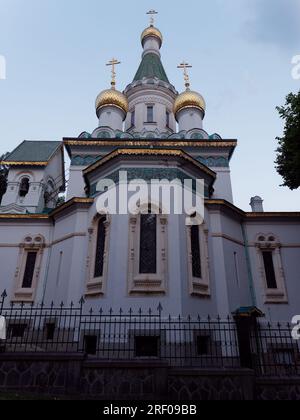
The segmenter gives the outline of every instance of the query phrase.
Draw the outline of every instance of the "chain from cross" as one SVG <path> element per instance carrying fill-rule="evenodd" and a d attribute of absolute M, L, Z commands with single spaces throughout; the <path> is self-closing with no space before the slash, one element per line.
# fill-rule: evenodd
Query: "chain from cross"
<path fill-rule="evenodd" d="M 158 14 L 158 12 L 154 10 L 149 10 L 151 11 L 147 12 L 147 15 L 151 16 L 150 17 L 150 26 L 154 26 L 155 20 L 154 21 L 154 16 Z"/>
<path fill-rule="evenodd" d="M 189 64 L 184 61 L 179 65 L 176 68 L 183 69 L 184 79 L 186 88 L 189 88 L 190 84 L 190 78 L 187 70 L 188 68 L 192 68 L 192 65 Z"/>
<path fill-rule="evenodd" d="M 116 75 L 115 66 L 121 64 L 121 62 L 114 58 L 113 59 L 109 61 L 106 65 L 107 66 L 111 66 L 111 84 L 113 88 L 116 86 Z"/>

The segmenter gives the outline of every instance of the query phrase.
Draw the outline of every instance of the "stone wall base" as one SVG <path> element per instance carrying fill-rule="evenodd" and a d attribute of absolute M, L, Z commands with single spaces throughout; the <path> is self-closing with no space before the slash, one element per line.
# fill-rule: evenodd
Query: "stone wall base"
<path fill-rule="evenodd" d="M 223 369 L 207 370 L 202 369 L 170 368 L 166 362 L 147 360 L 114 362 L 110 361 L 98 361 L 76 354 L 48 354 L 0 354 L 0 392 L 22 392 L 26 394 L 31 393 L 44 395 L 73 397 L 87 399 L 110 400 L 143 400 L 174 401 L 235 400 L 276 400 L 281 399 L 300 400 L 300 377 L 291 379 L 255 378 L 254 371 L 246 369 L 222 370 Z"/>

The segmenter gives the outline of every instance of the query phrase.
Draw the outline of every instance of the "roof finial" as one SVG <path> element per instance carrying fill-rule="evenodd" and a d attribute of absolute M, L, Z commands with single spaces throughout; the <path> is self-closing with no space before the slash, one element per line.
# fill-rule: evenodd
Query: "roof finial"
<path fill-rule="evenodd" d="M 176 67 L 183 70 L 184 78 L 186 90 L 189 90 L 190 86 L 190 78 L 187 70 L 188 68 L 192 68 L 192 65 L 189 64 L 184 61 L 179 65 Z"/>
<path fill-rule="evenodd" d="M 158 12 L 152 9 L 152 11 L 151 9 L 148 13 L 147 11 L 147 15 L 150 15 L 150 26 L 154 26 L 155 20 L 154 21 L 154 16 L 158 14 Z"/>
<path fill-rule="evenodd" d="M 112 67 L 111 72 L 111 85 L 112 89 L 115 89 L 116 85 L 116 75 L 115 66 L 119 64 L 121 64 L 121 62 L 114 58 L 111 59 L 106 65 L 106 66 L 110 66 Z"/>

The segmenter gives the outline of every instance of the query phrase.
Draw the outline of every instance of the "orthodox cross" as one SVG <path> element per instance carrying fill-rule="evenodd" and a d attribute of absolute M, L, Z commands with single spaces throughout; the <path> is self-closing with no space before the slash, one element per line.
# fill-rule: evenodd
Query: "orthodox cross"
<path fill-rule="evenodd" d="M 178 64 L 177 68 L 182 69 L 183 69 L 184 79 L 186 88 L 188 89 L 190 86 L 190 78 L 187 70 L 188 68 L 192 68 L 192 65 L 189 64 L 184 61 L 179 65 Z"/>
<path fill-rule="evenodd" d="M 116 75 L 115 66 L 119 64 L 121 64 L 121 62 L 114 58 L 113 59 L 109 61 L 106 65 L 109 66 L 111 66 L 111 82 L 112 88 L 115 88 L 116 84 Z"/>
<path fill-rule="evenodd" d="M 146 14 L 150 16 L 150 26 L 154 26 L 154 16 L 158 14 L 158 12 L 154 10 L 149 10 L 151 11 L 147 12 L 148 13 Z"/>

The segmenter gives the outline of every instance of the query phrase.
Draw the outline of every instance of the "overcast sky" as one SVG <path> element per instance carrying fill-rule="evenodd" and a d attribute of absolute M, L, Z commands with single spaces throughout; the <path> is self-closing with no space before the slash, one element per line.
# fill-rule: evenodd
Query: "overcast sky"
<path fill-rule="evenodd" d="M 292 57 L 300 54 L 300 0 L 190 0 L 185 2 L 177 0 L 117 0 L 111 1 L 83 0 L 0 0 L 0 55 L 5 57 L 7 64 L 7 80 L 0 80 L 0 153 L 11 151 L 23 140 L 59 140 L 65 136 L 77 136 L 83 131 L 91 132 L 98 125 L 93 104 L 98 93 L 109 86 L 109 73 L 104 64 L 114 55 L 123 62 L 118 69 L 118 88 L 123 89 L 131 82 L 139 64 L 141 54 L 140 33 L 148 25 L 147 9 L 156 8 L 159 12 L 157 24 L 164 36 L 162 59 L 169 78 L 179 91 L 183 90 L 182 76 L 175 66 L 184 59 L 193 64 L 191 75 L 192 88 L 200 92 L 206 99 L 208 111 L 203 126 L 210 134 L 216 132 L 224 138 L 237 138 L 239 143 L 231 163 L 235 204 L 245 210 L 249 210 L 250 196 L 261 195 L 265 201 L 265 210 L 276 211 L 300 210 L 300 190 L 292 192 L 280 186 L 282 181 L 274 169 L 275 152 L 277 145 L 275 138 L 281 135 L 283 126 L 274 107 L 284 103 L 286 94 L 300 91 L 300 80 L 292 79 Z"/>

